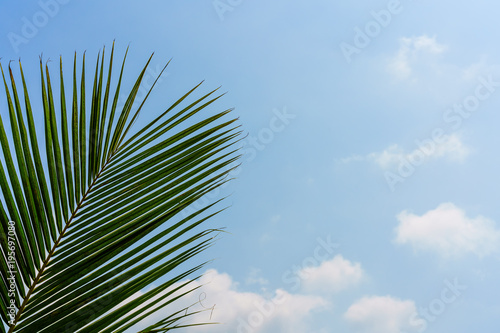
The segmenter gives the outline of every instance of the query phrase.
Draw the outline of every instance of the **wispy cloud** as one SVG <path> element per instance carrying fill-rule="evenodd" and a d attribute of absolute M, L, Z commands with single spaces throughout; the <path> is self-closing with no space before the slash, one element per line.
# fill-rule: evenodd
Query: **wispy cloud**
<path fill-rule="evenodd" d="M 409 88 L 411 92 L 420 95 L 430 96 L 444 104 L 455 103 L 457 99 L 462 99 L 464 93 L 468 92 L 477 82 L 478 77 L 493 75 L 497 76 L 500 69 L 498 65 L 490 62 L 487 54 L 481 54 L 476 61 L 469 64 L 455 63 L 452 57 L 452 46 L 442 42 L 435 36 L 420 35 L 411 37 L 403 37 L 399 39 L 399 47 L 384 62 L 385 68 L 390 77 L 394 79 L 396 84 L 401 85 L 403 90 Z M 454 52 L 461 52 L 457 48 Z"/>
<path fill-rule="evenodd" d="M 257 285 L 264 286 L 270 283 L 268 280 L 262 277 L 262 272 L 260 269 L 253 267 L 248 275 L 245 281 L 246 285 Z"/>
<path fill-rule="evenodd" d="M 400 47 L 396 54 L 389 63 L 388 67 L 391 73 L 396 77 L 400 79 L 409 79 L 414 72 L 415 68 L 419 63 L 426 62 L 427 65 L 432 66 L 434 57 L 443 53 L 448 48 L 446 44 L 441 44 L 436 41 L 436 37 L 429 37 L 425 35 L 414 37 L 404 37 L 400 39 Z"/>
<path fill-rule="evenodd" d="M 456 133 L 448 136 L 444 136 L 441 142 L 430 141 L 426 142 L 416 142 L 417 147 L 409 152 L 397 144 L 392 145 L 380 152 L 373 152 L 366 155 L 355 155 L 339 160 L 343 163 L 348 163 L 358 161 L 368 161 L 374 163 L 384 170 L 398 167 L 402 163 L 408 160 L 411 164 L 420 164 L 428 160 L 439 158 L 446 158 L 450 160 L 462 162 L 470 154 L 470 149 L 464 145 L 460 137 Z M 413 161 L 418 161 L 417 163 L 413 163 Z"/>

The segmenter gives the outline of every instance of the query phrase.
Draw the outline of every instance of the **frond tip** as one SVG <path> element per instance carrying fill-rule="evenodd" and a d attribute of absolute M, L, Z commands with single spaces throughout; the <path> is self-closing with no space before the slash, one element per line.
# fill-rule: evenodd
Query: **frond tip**
<path fill-rule="evenodd" d="M 128 48 L 125 53 L 116 84 L 113 80 L 114 42 L 109 57 L 105 59 L 105 47 L 97 58 L 91 89 L 88 93 L 84 53 L 79 71 L 76 53 L 74 57 L 72 76 L 67 87 L 64 82 L 62 57 L 59 62 L 58 89 L 53 85 L 49 63 L 43 64 L 40 55 L 41 101 L 33 112 L 26 78 L 19 60 L 19 72 L 22 86 L 19 90 L 9 62 L 8 76 L 0 65 L 4 86 L 9 129 L 4 128 L 3 118 L 6 114 L 0 112 L 0 144 L 3 152 L 0 161 L 0 248 L 2 259 L 0 266 L 0 282 L 1 332 L 123 332 L 159 310 L 170 311 L 162 319 L 142 332 L 166 331 L 174 328 L 199 325 L 178 323 L 194 314 L 170 308 L 195 289 L 190 287 L 191 276 L 201 269 L 205 263 L 192 264 L 198 255 L 213 244 L 220 229 L 204 228 L 206 222 L 221 211 L 218 201 L 193 211 L 191 205 L 209 192 L 227 182 L 228 174 L 239 158 L 235 144 L 242 134 L 234 118 L 228 118 L 230 109 L 212 113 L 208 111 L 221 96 L 213 96 L 217 89 L 193 99 L 199 84 L 182 96 L 156 118 L 137 130 L 134 125 L 151 91 L 141 100 L 136 100 L 152 55 L 142 68 L 122 106 L 118 105 Z M 144 288 L 154 283 L 155 287 L 144 293 Z M 189 207 L 190 214 L 181 214 Z"/>

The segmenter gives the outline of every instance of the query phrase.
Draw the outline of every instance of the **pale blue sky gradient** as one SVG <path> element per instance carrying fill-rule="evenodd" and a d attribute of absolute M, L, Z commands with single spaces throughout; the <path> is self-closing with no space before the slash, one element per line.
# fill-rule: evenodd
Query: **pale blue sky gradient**
<path fill-rule="evenodd" d="M 226 201 L 232 207 L 210 223 L 226 227 L 229 232 L 200 259 L 218 258 L 209 266 L 216 282 L 224 276 L 234 283 L 213 299 L 207 289 L 208 300 L 221 308 L 214 319 L 226 322 L 225 327 L 198 329 L 202 332 L 246 332 L 237 326 L 258 309 L 253 305 L 240 305 L 246 300 L 271 300 L 279 289 L 291 294 L 291 300 L 277 306 L 252 332 L 264 333 L 279 332 L 361 332 L 498 333 L 500 313 L 500 223 L 498 166 L 500 161 L 500 86 L 484 86 L 484 79 L 500 83 L 500 5 L 489 0 L 471 2 L 414 0 L 390 1 L 178 1 L 66 1 L 33 34 L 22 34 L 24 25 L 45 9 L 36 1 L 2 3 L 0 13 L 0 57 L 3 65 L 21 58 L 25 72 L 33 72 L 31 85 L 38 87 L 38 55 L 55 60 L 61 55 L 69 67 L 74 53 L 87 52 L 90 69 L 99 50 L 116 40 L 116 52 L 120 56 L 130 44 L 129 82 L 153 51 L 152 70 L 173 59 L 147 106 L 156 112 L 204 79 L 204 92 L 220 86 L 229 93 L 217 104 L 217 110 L 234 106 L 244 130 L 258 142 L 246 139 L 242 168 L 236 179 L 220 193 L 233 195 Z M 310 276 L 318 276 L 312 288 L 304 278 L 299 289 L 282 277 L 290 270 L 314 255 L 320 238 L 328 238 L 341 246 L 318 261 Z M 400 159 L 419 154 L 417 142 L 431 138 L 434 129 L 441 129 L 450 139 L 424 157 L 425 161 L 406 176 L 399 175 Z M 478 88 L 486 96 L 456 127 L 443 116 L 456 104 L 473 100 Z M 442 291 L 456 279 L 468 288 L 448 304 L 442 301 Z M 379 26 L 365 46 L 356 45 L 356 27 L 363 30 L 370 24 Z M 399 9 L 384 24 L 376 23 L 372 11 L 379 12 L 397 4 Z M 435 320 L 426 320 L 421 308 L 446 304 Z M 347 43 L 359 51 L 347 59 L 342 51 L 341 44 Z M 391 187 L 386 180 L 388 172 L 404 180 Z M 410 321 L 415 309 L 424 325 Z M 407 221 L 406 233 L 396 231 Z M 5 101 L 1 99 L 0 111 L 5 115 Z"/>

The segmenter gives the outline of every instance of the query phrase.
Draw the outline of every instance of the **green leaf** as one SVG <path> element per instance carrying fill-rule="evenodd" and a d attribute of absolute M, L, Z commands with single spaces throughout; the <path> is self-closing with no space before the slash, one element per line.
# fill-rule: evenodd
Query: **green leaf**
<path fill-rule="evenodd" d="M 82 57 L 80 83 L 78 87 L 78 60 L 75 52 L 70 88 L 67 100 L 62 57 L 59 62 L 57 97 L 51 79 L 50 65 L 40 63 L 41 109 L 34 112 L 43 116 L 43 127 L 37 128 L 29 95 L 30 88 L 20 65 L 24 104 L 17 89 L 15 76 L 9 65 L 10 89 L 0 64 L 4 84 L 10 130 L 8 135 L 0 113 L 0 142 L 3 158 L 0 162 L 0 234 L 7 234 L 12 220 L 15 228 L 13 263 L 16 267 L 14 300 L 17 310 L 13 325 L 8 325 L 7 307 L 10 303 L 9 262 L 7 242 L 1 242 L 0 284 L 1 332 L 123 332 L 161 310 L 165 317 L 142 332 L 163 332 L 178 328 L 204 325 L 209 323 L 186 322 L 196 313 L 185 308 L 175 309 L 175 305 L 199 287 L 190 287 L 207 262 L 199 262 L 198 255 L 212 246 L 219 229 L 205 227 L 206 223 L 220 213 L 222 198 L 202 208 L 192 211 L 191 207 L 201 198 L 229 181 L 228 176 L 239 157 L 235 144 L 239 141 L 242 132 L 234 119 L 230 117 L 231 109 L 212 111 L 221 96 L 211 97 L 217 89 L 193 98 L 201 83 L 197 85 L 168 106 L 142 128 L 135 128 L 135 124 L 161 74 L 138 105 L 134 103 L 152 56 L 140 70 L 122 108 L 117 108 L 125 68 L 126 50 L 116 85 L 113 76 L 114 42 L 107 66 L 104 49 L 97 57 L 91 94 L 87 104 L 85 53 Z M 43 139 L 36 136 L 43 129 Z M 140 292 L 141 296 L 126 300 Z M 188 207 L 192 212 L 185 217 Z M 152 284 L 157 285 L 144 292 Z"/>

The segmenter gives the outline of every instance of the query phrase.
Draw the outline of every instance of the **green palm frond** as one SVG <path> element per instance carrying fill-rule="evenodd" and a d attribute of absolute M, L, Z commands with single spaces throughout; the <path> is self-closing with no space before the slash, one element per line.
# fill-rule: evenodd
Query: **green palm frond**
<path fill-rule="evenodd" d="M 42 110 L 32 110 L 27 83 L 20 63 L 19 80 L 15 80 L 10 63 L 6 71 L 1 67 L 7 105 L 0 117 L 0 142 L 2 150 L 0 165 L 0 223 L 1 245 L 0 284 L 1 332 L 122 332 L 159 310 L 166 313 L 161 321 L 147 328 L 143 332 L 164 332 L 174 328 L 199 325 L 179 322 L 197 313 L 186 309 L 166 310 L 195 289 L 190 287 L 190 282 L 205 263 L 192 264 L 192 259 L 213 244 L 215 236 L 220 230 L 203 227 L 206 221 L 221 211 L 216 208 L 220 200 L 194 212 L 181 214 L 189 206 L 206 194 L 228 181 L 228 173 L 239 157 L 235 145 L 241 133 L 235 119 L 228 116 L 230 109 L 207 116 L 203 112 L 223 95 L 216 95 L 217 89 L 196 98 L 192 98 L 200 83 L 180 98 L 160 115 L 139 130 L 132 129 L 152 88 L 143 100 L 135 101 L 152 56 L 143 67 L 122 107 L 118 105 L 128 48 L 123 58 L 117 82 L 112 84 L 114 45 L 107 66 L 104 49 L 97 59 L 91 92 L 86 90 L 85 53 L 82 58 L 81 70 L 77 69 L 77 57 L 75 53 L 72 78 L 67 88 L 64 83 L 62 59 L 58 73 L 60 87 L 53 85 L 48 65 L 40 62 Z M 154 283 L 155 287 L 138 297 L 132 297 Z M 35 124 L 35 118 L 43 112 L 43 123 Z M 8 110 L 8 122 L 4 123 Z"/>

